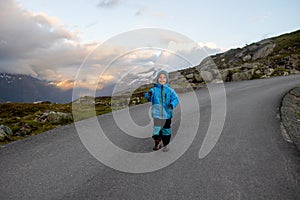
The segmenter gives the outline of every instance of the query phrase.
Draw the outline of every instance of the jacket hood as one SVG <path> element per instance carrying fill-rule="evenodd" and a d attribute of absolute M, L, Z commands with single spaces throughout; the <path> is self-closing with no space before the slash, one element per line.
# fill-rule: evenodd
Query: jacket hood
<path fill-rule="evenodd" d="M 170 83 L 169 82 L 169 76 L 167 71 L 163 70 L 162 70 L 158 72 L 156 78 L 155 79 L 155 83 L 158 84 L 159 84 L 158 81 L 158 77 L 162 74 L 164 74 L 166 77 L 166 84 Z"/>

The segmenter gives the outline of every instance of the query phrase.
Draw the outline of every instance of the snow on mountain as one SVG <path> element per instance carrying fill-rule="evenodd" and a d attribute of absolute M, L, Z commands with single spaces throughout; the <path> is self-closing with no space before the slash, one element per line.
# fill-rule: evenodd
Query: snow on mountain
<path fill-rule="evenodd" d="M 72 90 L 62 90 L 59 88 L 49 84 L 48 82 L 38 79 L 28 75 L 14 74 L 0 72 L 0 99 L 2 103 L 7 101 L 14 102 L 27 102 L 44 101 L 48 101 L 62 103 L 70 102 L 72 97 Z"/>

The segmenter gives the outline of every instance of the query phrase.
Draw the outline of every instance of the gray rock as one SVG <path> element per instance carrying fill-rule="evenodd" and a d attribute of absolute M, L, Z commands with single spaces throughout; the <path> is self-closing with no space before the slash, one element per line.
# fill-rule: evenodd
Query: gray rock
<path fill-rule="evenodd" d="M 178 77 L 174 77 L 173 79 L 170 79 L 170 84 L 172 84 L 177 85 L 182 83 L 187 82 L 186 78 L 182 76 Z"/>
<path fill-rule="evenodd" d="M 6 141 L 4 140 L 7 139 L 8 136 L 13 135 L 13 134 L 12 130 L 8 127 L 3 125 L 0 125 L 0 142 Z"/>
<path fill-rule="evenodd" d="M 253 55 L 252 60 L 256 60 L 260 58 L 265 58 L 272 53 L 275 47 L 275 44 L 271 43 L 268 44 L 261 48 Z"/>
<path fill-rule="evenodd" d="M 237 81 L 246 80 L 250 80 L 252 77 L 252 70 L 247 70 L 249 71 L 241 72 L 237 72 L 232 75 L 232 81 Z"/>
<path fill-rule="evenodd" d="M 40 122 L 58 123 L 59 123 L 63 121 L 70 121 L 74 119 L 70 113 L 66 113 L 50 111 L 47 111 L 43 113 L 35 118 L 35 121 Z"/>
<path fill-rule="evenodd" d="M 264 70 L 264 74 L 268 76 L 271 76 L 274 71 L 274 69 L 272 68 L 268 68 Z"/>
<path fill-rule="evenodd" d="M 215 69 L 217 67 L 215 63 L 211 57 L 207 57 L 201 61 L 200 65 L 199 65 L 194 68 L 198 71 L 209 71 L 211 69 Z"/>
<path fill-rule="evenodd" d="M 259 70 L 255 70 L 255 74 L 260 75 L 263 73 Z"/>
<path fill-rule="evenodd" d="M 229 70 L 221 70 L 220 73 L 221 73 L 221 77 L 223 81 L 226 81 L 229 73 Z"/>
<path fill-rule="evenodd" d="M 299 74 L 300 72 L 300 71 L 295 69 L 291 69 L 290 72 L 292 74 Z"/>
<path fill-rule="evenodd" d="M 217 83 L 223 83 L 223 80 L 218 78 L 213 79 L 210 83 L 212 84 Z"/>
<path fill-rule="evenodd" d="M 186 77 L 188 79 L 193 79 L 194 78 L 194 74 L 187 74 Z"/>
<path fill-rule="evenodd" d="M 251 58 L 251 54 L 250 56 L 249 54 L 245 56 L 241 59 L 244 61 L 246 61 L 251 60 L 252 56 Z"/>
<path fill-rule="evenodd" d="M 27 123 L 23 123 L 22 122 L 21 127 L 16 133 L 17 136 L 24 136 L 29 135 L 32 131 L 31 126 Z"/>
<path fill-rule="evenodd" d="M 240 66 L 240 68 L 250 69 L 257 68 L 258 68 L 258 63 L 254 62 L 256 63 L 245 63 Z"/>
<path fill-rule="evenodd" d="M 181 73 L 177 71 L 173 72 L 170 72 L 169 75 L 170 82 L 172 80 L 175 80 L 179 78 L 177 77 L 182 77 Z"/>
<path fill-rule="evenodd" d="M 220 73 L 221 72 L 217 69 L 210 69 L 210 71 L 214 77 L 218 76 Z"/>
<path fill-rule="evenodd" d="M 201 71 L 200 73 L 202 77 L 205 81 L 205 82 L 209 82 L 208 83 L 212 81 L 213 80 L 213 76 L 212 73 L 211 73 L 207 71 Z"/>
<path fill-rule="evenodd" d="M 198 82 L 203 82 L 204 81 L 201 75 L 197 73 L 196 73 L 194 78 L 196 78 L 194 79 Z"/>

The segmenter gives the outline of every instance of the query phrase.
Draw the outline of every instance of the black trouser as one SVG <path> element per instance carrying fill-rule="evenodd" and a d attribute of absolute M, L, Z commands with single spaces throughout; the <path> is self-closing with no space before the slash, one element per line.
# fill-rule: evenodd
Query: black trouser
<path fill-rule="evenodd" d="M 160 132 L 159 130 L 159 135 L 153 135 L 152 137 L 155 141 L 156 145 L 157 144 L 162 140 L 164 146 L 169 144 L 171 138 L 171 134 L 167 135 L 165 135 L 162 133 L 162 129 L 170 129 L 171 127 L 171 119 L 160 119 L 154 118 L 154 126 L 158 126 L 161 127 Z"/>

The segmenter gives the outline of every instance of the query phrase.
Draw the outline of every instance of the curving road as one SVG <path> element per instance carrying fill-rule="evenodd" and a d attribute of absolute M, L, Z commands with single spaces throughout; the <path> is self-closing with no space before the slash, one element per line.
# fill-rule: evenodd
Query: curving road
<path fill-rule="evenodd" d="M 300 154 L 295 147 L 283 140 L 280 129 L 279 107 L 283 95 L 289 90 L 300 83 L 300 75 L 259 80 L 227 83 L 225 84 L 227 99 L 227 114 L 222 133 L 216 145 L 206 157 L 199 159 L 199 150 L 209 126 L 211 114 L 211 105 L 209 93 L 207 89 L 196 90 L 201 114 L 197 134 L 191 145 L 180 158 L 168 166 L 157 171 L 137 174 L 121 172 L 110 168 L 95 159 L 86 149 L 79 138 L 74 124 L 61 127 L 27 139 L 4 146 L 0 150 L 0 199 L 105 199 L 203 199 L 207 200 L 224 199 L 280 199 L 293 200 L 300 199 Z M 98 121 L 110 140 L 121 148 L 134 152 L 150 152 L 152 147 L 152 138 L 135 138 L 124 134 L 113 121 L 111 114 L 98 117 Z M 130 108 L 130 114 L 132 118 L 139 126 L 146 126 L 150 120 L 148 112 L 150 104 L 146 104 Z M 180 124 L 181 109 L 177 109 L 176 117 L 173 121 L 173 131 L 175 136 Z M 156 156 L 167 156 L 176 150 L 171 148 L 169 152 L 157 152 Z M 78 123 L 82 127 L 88 127 L 89 119 Z M 188 98 L 189 94 L 181 94 L 180 99 Z M 183 134 L 190 134 L 188 126 Z M 114 154 L 111 159 L 116 159 Z M 105 154 L 110 155 L 109 151 Z"/>

